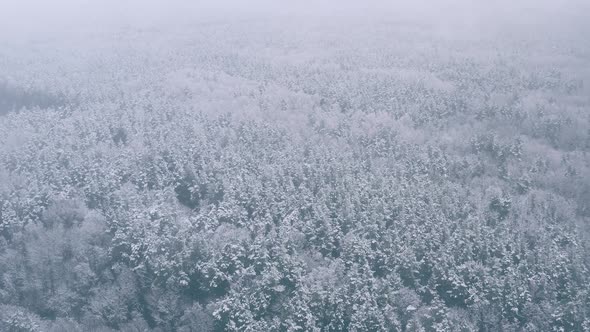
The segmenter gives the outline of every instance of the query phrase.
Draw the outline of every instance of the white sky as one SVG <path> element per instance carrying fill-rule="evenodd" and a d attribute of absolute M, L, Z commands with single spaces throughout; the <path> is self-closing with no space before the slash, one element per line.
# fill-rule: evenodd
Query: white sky
<path fill-rule="evenodd" d="M 433 22 L 460 22 L 465 21 L 501 24 L 508 22 L 522 22 L 534 24 L 556 24 L 567 25 L 574 21 L 590 20 L 590 0 L 443 0 L 357 0 L 295 0 L 291 1 L 275 0 L 120 0 L 0 0 L 0 38 L 39 38 L 43 36 L 75 30 L 102 29 L 120 26 L 157 26 L 192 20 L 222 17 L 229 19 L 254 15 L 274 16 L 287 15 L 319 15 L 326 17 L 353 15 L 360 16 L 369 16 L 376 13 L 414 20 Z"/>

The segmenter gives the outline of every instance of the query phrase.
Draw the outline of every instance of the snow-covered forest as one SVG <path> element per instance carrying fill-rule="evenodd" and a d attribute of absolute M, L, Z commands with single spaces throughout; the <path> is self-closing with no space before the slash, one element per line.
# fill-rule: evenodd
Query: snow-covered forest
<path fill-rule="evenodd" d="M 362 5 L 324 6 L 241 6 L 161 8 L 152 3 L 148 14 L 130 6 L 116 14 L 102 7 L 101 18 L 73 19 L 75 8 L 67 13 L 69 20 L 46 19 L 30 26 L 21 7 L 11 23 L 1 23 L 0 44 L 0 331 L 184 331 L 590 331 L 590 13 L 588 5 L 559 1 L 479 6 L 448 0 L 445 6 Z M 43 7 L 30 17 L 57 15 L 58 11 Z"/>

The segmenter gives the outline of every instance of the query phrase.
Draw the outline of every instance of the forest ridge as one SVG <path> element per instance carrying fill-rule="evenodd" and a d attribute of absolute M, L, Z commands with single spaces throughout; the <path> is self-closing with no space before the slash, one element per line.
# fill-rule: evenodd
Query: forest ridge
<path fill-rule="evenodd" d="M 590 331 L 590 45 L 582 13 L 565 6 L 555 22 L 536 16 L 500 20 L 461 13 L 458 20 L 421 18 L 417 9 L 411 19 L 374 11 L 328 15 L 269 13 L 182 19 L 166 25 L 158 21 L 68 31 L 51 37 L 6 38 L 2 31 L 0 53 L 0 331 L 289 331 Z"/>

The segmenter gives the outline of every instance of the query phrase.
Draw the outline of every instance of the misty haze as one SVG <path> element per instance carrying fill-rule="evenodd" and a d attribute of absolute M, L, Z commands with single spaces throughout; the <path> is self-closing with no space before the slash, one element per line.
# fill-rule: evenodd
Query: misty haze
<path fill-rule="evenodd" d="M 0 0 L 0 332 L 149 331 L 167 332 L 250 331 L 304 332 L 309 331 L 482 331 L 590 331 L 590 2 L 579 0 L 417 1 L 305 0 L 295 1 L 71 0 Z"/>

